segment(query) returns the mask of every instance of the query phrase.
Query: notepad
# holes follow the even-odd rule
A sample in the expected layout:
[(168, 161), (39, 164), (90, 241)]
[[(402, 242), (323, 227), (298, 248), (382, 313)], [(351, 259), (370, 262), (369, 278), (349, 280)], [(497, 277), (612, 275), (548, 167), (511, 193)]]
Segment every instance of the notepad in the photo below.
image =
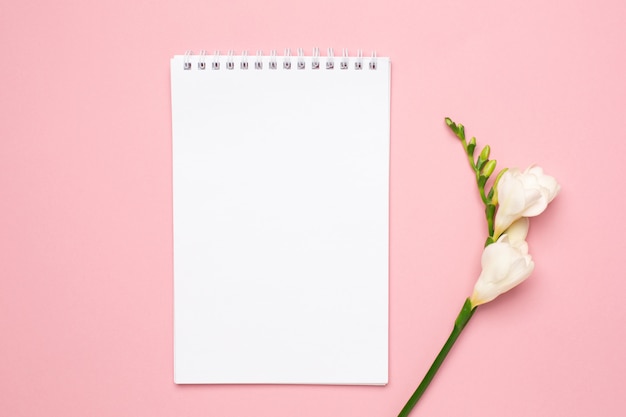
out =
[(172, 106), (174, 269), (174, 381), (179, 384), (386, 384), (388, 380), (388, 275), (390, 91), (390, 59), (345, 54), (338, 56), (299, 55), (189, 54), (171, 58), (171, 102)]

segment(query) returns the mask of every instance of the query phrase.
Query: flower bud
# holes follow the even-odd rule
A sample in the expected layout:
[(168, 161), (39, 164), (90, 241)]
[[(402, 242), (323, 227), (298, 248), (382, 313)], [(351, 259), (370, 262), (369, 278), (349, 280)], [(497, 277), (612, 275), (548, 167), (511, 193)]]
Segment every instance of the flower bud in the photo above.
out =
[(528, 244), (524, 241), (510, 242), (508, 234), (504, 234), (494, 243), (485, 247), (481, 260), (482, 271), (475, 285), (473, 293), (470, 299), (473, 308), (474, 307), (491, 301), (501, 294), (508, 291), (518, 285), (530, 276), (534, 268), (534, 263), (531, 257), (528, 253)]
[(496, 160), (489, 160), (482, 169), (482, 175), (486, 177), (488, 177), (492, 174), (495, 169), (496, 165)]
[(488, 160), (490, 153), (490, 146), (488, 145), (486, 145), (482, 150), (480, 154), (480, 159), (484, 160)]
[(476, 145), (476, 138), (474, 137), (472, 137), (467, 146), (467, 152), (469, 156), (473, 156)]

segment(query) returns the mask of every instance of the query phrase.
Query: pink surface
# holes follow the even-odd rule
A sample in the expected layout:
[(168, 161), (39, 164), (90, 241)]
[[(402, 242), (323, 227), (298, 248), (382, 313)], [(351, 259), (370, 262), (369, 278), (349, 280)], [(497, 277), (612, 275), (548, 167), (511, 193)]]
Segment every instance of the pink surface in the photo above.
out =
[[(479, 259), (485, 234), (481, 205), (460, 147), (443, 123), (444, 115), (463, 123), (482, 145), (489, 143), (501, 166), (541, 165), (561, 182), (563, 190), (545, 214), (532, 222), (529, 240), (536, 267), (533, 277), (512, 292), (479, 309), (416, 410), (416, 415), (547, 416), (622, 416), (626, 411), (626, 325), (624, 250), (626, 200), (624, 194), (626, 75), (626, 4), (622, 0), (585, 2), (419, 1), (151, 1), (60, 1), (53, 2), (5, 1), (0, 7), (0, 116), (0, 416), (242, 416), (392, 416), (398, 412), (437, 353), (479, 271)], [(393, 59), (392, 89), (390, 383), (385, 387), (279, 386), (177, 386), (173, 384), (172, 321), (171, 132), (169, 90), (169, 58), (186, 50), (304, 48), (309, 52), (313, 46), (373, 50)]]

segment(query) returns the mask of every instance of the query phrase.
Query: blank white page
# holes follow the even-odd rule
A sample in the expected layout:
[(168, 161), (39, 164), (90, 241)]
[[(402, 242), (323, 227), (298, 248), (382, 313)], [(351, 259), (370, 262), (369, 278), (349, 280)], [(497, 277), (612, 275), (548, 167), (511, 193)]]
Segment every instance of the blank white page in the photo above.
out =
[[(248, 69), (241, 69), (242, 56), (218, 58), (219, 69), (213, 69), (214, 56), (175, 56), (171, 61), (173, 149), (174, 292), (174, 371), (175, 383), (386, 384), (388, 379), (388, 221), (390, 106), (390, 59), (378, 57), (376, 69), (370, 69), (366, 57), (361, 70), (354, 69), (355, 58), (350, 58), (348, 69), (339, 69), (340, 58), (335, 58), (335, 69), (326, 69), (326, 57), (320, 57), (320, 69), (311, 69), (312, 57), (302, 57), (306, 69), (297, 69), (295, 56), (290, 69), (283, 68), (283, 57), (248, 57)], [(197, 68), (201, 58), (207, 63), (205, 70)], [(277, 69), (268, 68), (272, 59), (277, 60)], [(258, 59), (263, 68), (254, 68)], [(226, 68), (232, 59), (233, 69)]]

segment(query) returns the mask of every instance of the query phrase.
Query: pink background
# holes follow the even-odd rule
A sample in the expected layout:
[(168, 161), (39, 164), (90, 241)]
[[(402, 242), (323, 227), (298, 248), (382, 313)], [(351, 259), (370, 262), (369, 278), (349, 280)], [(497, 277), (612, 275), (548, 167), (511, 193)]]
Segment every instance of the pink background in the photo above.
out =
[[(391, 416), (398, 413), (447, 337), (455, 317), (476, 278), (485, 230), (481, 205), (461, 148), (442, 122), (445, 115), (465, 124), (482, 145), (489, 143), (501, 167), (538, 163), (561, 182), (563, 190), (544, 215), (532, 221), (529, 244), (537, 266), (532, 277), (514, 291), (479, 309), (415, 412), (420, 416), (622, 416), (626, 411), (626, 277), (624, 265), (626, 129), (623, 122), (626, 109), (626, 3), (622, 1), (434, 1), (243, 1), (22, 1), (0, 4), (0, 304), (0, 416), (334, 416), (338, 415)], [(265, 50), (314, 46), (372, 50), (392, 59), (390, 382), (386, 387), (284, 386), (177, 386), (173, 384), (172, 346), (172, 238), (169, 58), (186, 50)]]

